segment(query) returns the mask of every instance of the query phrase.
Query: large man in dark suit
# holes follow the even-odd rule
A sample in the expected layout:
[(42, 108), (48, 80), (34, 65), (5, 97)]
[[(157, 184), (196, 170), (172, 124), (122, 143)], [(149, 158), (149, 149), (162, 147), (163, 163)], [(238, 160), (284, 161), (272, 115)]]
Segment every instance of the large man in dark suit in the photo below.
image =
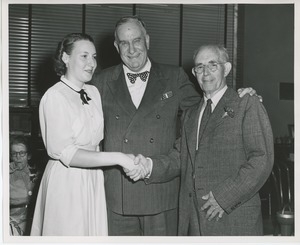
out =
[(194, 58), (195, 66), (193, 71), (204, 94), (200, 103), (186, 110), (183, 118), (182, 137), (177, 141), (176, 149), (170, 152), (168, 156), (162, 156), (152, 157), (153, 165), (151, 176), (146, 182), (150, 184), (170, 180), (180, 173), (181, 181), (179, 199), (179, 235), (263, 235), (259, 190), (267, 179), (272, 169), (274, 157), (273, 146), (273, 137), (270, 123), (265, 109), (256, 96), (246, 96), (239, 98), (238, 94), (226, 85), (226, 77), (231, 70), (231, 66), (226, 49), (215, 45), (208, 45), (200, 48), (195, 54)]
[[(148, 51), (150, 43), (150, 38), (146, 31), (144, 24), (138, 17), (133, 16), (121, 18), (116, 24), (114, 45), (119, 53), (123, 63), (96, 73), (93, 78), (92, 83), (97, 86), (101, 94), (105, 121), (104, 151), (120, 151), (125, 153), (142, 154), (146, 156), (151, 156), (161, 154), (167, 154), (174, 144), (176, 137), (176, 126), (179, 108), (183, 110), (200, 102), (200, 97), (182, 69), (174, 66), (158, 64), (148, 58)], [(105, 170), (105, 183), (108, 213), (109, 235), (177, 235), (179, 176), (163, 183), (154, 183), (147, 186), (144, 181), (132, 182), (117, 166)], [(248, 88), (245, 92), (252, 92)]]
[[(129, 17), (120, 19), (116, 26), (115, 37), (115, 46), (119, 53), (124, 64), (117, 65), (95, 74), (92, 83), (97, 86), (101, 94), (104, 114), (105, 128), (104, 151), (120, 151), (125, 153), (142, 154), (146, 156), (165, 154), (171, 149), (176, 138), (176, 126), (178, 110), (186, 108), (200, 101), (199, 95), (183, 70), (179, 67), (158, 64), (148, 58), (147, 54), (149, 47), (150, 39), (141, 20), (136, 17)], [(132, 182), (119, 168), (113, 167), (105, 171), (105, 183), (108, 212), (109, 235), (177, 235), (177, 217), (179, 182), (179, 177), (165, 183), (146, 185), (144, 181)], [(143, 74), (135, 79), (133, 75), (127, 75), (127, 73)]]

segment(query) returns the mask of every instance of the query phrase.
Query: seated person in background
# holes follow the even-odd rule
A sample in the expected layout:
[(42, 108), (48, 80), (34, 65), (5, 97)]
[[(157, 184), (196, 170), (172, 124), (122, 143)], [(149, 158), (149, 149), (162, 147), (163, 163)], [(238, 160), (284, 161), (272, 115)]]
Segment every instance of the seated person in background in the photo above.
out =
[(23, 136), (16, 136), (10, 139), (10, 150), (11, 158), (12, 162), (10, 162), (10, 175), (9, 179), (10, 185), (10, 234), (15, 236), (22, 235), (29, 235), (30, 228), (32, 216), (32, 212), (34, 207), (35, 201), (35, 190), (39, 181), (39, 175), (30, 166), (28, 161), (31, 159), (31, 155), (27, 139)]

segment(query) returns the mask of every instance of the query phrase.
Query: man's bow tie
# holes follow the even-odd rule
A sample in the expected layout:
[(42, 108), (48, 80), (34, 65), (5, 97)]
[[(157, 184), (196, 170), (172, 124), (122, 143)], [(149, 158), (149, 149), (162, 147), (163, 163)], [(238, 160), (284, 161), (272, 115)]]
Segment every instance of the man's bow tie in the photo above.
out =
[(80, 95), (81, 101), (82, 99), (82, 104), (89, 104), (88, 101), (92, 99), (90, 98), (89, 98), (86, 92), (82, 89), (79, 91), (78, 92)]
[(136, 80), (137, 77), (140, 77), (141, 80), (145, 82), (147, 81), (147, 78), (149, 74), (149, 71), (144, 71), (146, 72), (138, 73), (127, 73), (127, 75), (131, 83), (134, 84)]

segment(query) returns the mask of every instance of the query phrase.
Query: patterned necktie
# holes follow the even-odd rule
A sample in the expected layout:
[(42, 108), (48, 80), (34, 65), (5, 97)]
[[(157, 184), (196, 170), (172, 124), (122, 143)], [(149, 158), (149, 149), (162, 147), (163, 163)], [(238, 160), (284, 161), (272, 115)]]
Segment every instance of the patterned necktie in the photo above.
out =
[(80, 98), (81, 98), (83, 106), (85, 104), (89, 104), (88, 101), (92, 99), (90, 98), (89, 98), (86, 92), (82, 89), (79, 91), (75, 91), (77, 92), (80, 94)]
[(199, 140), (205, 128), (212, 111), (211, 109), (211, 105), (212, 103), (211, 99), (208, 99), (207, 102), (205, 109), (202, 115), (200, 126), (199, 135)]
[(148, 76), (150, 72), (148, 71), (144, 71), (146, 72), (138, 73), (127, 73), (127, 75), (131, 83), (134, 84), (138, 76), (139, 77), (140, 77), (141, 80), (145, 82), (146, 82)]

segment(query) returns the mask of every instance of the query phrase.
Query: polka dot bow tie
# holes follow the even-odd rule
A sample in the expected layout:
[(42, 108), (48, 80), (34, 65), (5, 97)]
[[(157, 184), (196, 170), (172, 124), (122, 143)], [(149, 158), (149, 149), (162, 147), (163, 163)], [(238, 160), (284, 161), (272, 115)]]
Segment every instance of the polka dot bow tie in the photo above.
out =
[(127, 75), (131, 83), (134, 84), (138, 76), (139, 77), (140, 77), (141, 80), (145, 82), (146, 82), (147, 78), (149, 74), (149, 71), (145, 71), (145, 72), (135, 74), (133, 73), (127, 73)]

